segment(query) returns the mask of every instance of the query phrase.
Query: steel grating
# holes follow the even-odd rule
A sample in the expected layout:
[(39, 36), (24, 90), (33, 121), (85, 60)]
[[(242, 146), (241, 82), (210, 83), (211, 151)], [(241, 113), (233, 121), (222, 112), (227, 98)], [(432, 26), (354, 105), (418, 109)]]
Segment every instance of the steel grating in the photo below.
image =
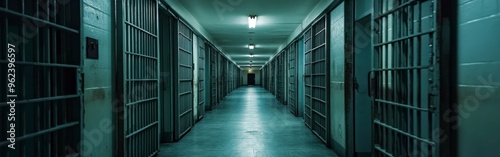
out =
[(198, 105), (197, 109), (198, 119), (199, 119), (204, 116), (205, 110), (205, 43), (203, 39), (204, 38), (199, 37), (198, 40), (198, 91)]
[(329, 121), (328, 100), (327, 96), (328, 92), (328, 82), (327, 77), (329, 72), (327, 71), (328, 67), (327, 61), (328, 57), (326, 48), (327, 28), (326, 16), (324, 16), (312, 25), (312, 27), (305, 33), (305, 55), (306, 59), (305, 64), (305, 99), (306, 97), (305, 118), (306, 124), (325, 144), (329, 138)]
[(210, 83), (211, 90), (210, 95), (211, 93), (211, 101), (210, 108), (213, 109), (214, 109), (218, 102), (218, 91), (217, 87), (218, 83), (218, 79), (217, 63), (217, 53), (215, 48), (211, 47), (210, 48), (210, 65), (211, 85)]
[(157, 21), (158, 5), (156, 0), (120, 0), (119, 11), (118, 17), (121, 27), (119, 35), (123, 37), (117, 39), (120, 40), (119, 49), (123, 54), (120, 68), (123, 68), (123, 94), (125, 95), (123, 103), (118, 106), (124, 110), (118, 124), (123, 128), (117, 129), (119, 141), (118, 152), (119, 156), (153, 156), (157, 154), (159, 150), (159, 76), (158, 31), (158, 19)]
[(175, 58), (177, 58), (177, 67), (176, 71), (177, 77), (177, 98), (175, 99), (176, 117), (177, 115), (175, 137), (177, 141), (184, 135), (192, 128), (193, 124), (193, 71), (193, 33), (191, 29), (181, 20), (178, 24), (178, 49), (177, 54)]
[(288, 107), (290, 111), (293, 115), (298, 116), (298, 98), (297, 100), (298, 94), (298, 83), (297, 85), (298, 77), (297, 79), (298, 74), (297, 67), (298, 63), (296, 58), (298, 57), (297, 52), (297, 42), (295, 41), (288, 47), (286, 52), (288, 53), (288, 102), (287, 100)]
[[(81, 47), (80, 42), (73, 41), (81, 41), (81, 17), (80, 13), (81, 5), (78, 1), (56, 2), (47, 3), (33, 0), (19, 0), (17, 1), (4, 1), (0, 2), (0, 39), (0, 47), (3, 54), (0, 58), (0, 70), (2, 86), (0, 101), (0, 111), (3, 115), (0, 121), (0, 128), (3, 132), (0, 136), (0, 151), (3, 156), (52, 156), (81, 155), (81, 148), (80, 143), (82, 139), (81, 130), (83, 126), (82, 118), (83, 114), (83, 87), (82, 58), (80, 54)], [(15, 145), (11, 145), (9, 138), (11, 129), (15, 130)], [(49, 16), (41, 17), (34, 13), (42, 13)], [(8, 145), (12, 146), (16, 149), (11, 149)]]
[(378, 0), (374, 3), (374, 14), (372, 21), (375, 29), (373, 33), (373, 41), (372, 70), (369, 75), (371, 80), (370, 95), (372, 99), (373, 131), (373, 156), (439, 156), (439, 138), (433, 138), (434, 131), (439, 129), (439, 91), (439, 49), (438, 44), (439, 34), (437, 25), (439, 21), (440, 1), (422, 0), (406, 0), (400, 1)]

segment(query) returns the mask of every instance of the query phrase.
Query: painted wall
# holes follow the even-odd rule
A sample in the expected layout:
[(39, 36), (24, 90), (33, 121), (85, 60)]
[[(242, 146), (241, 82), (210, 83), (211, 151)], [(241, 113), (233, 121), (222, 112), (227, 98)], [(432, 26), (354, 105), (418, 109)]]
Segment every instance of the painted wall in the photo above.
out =
[(459, 117), (453, 117), (449, 119), (458, 118), (458, 152), (460, 157), (479, 156), (498, 156), (500, 153), (499, 144), (500, 146), (500, 125), (497, 121), (500, 117), (498, 113), (500, 110), (500, 44), (498, 36), (500, 35), (500, 1), (496, 0), (459, 0), (458, 17), (458, 84), (458, 103)]
[(90, 37), (98, 40), (99, 48), (99, 60), (89, 59), (84, 59), (84, 65), (83, 70), (85, 74), (84, 83), (85, 87), (84, 96), (84, 108), (85, 112), (84, 116), (83, 143), (83, 155), (91, 157), (112, 156), (113, 144), (112, 139), (113, 135), (112, 122), (112, 96), (111, 88), (112, 82), (111, 77), (112, 43), (111, 28), (112, 20), (111, 1), (106, 1), (84, 0), (83, 4), (82, 53), (86, 53), (85, 37)]
[(345, 95), (344, 91), (345, 81), (345, 77), (344, 58), (345, 54), (344, 46), (345, 42), (344, 27), (344, 1), (339, 6), (334, 9), (330, 14), (330, 30), (331, 34), (330, 39), (330, 89), (330, 101), (331, 129), (331, 136), (333, 139), (333, 146), (345, 150), (346, 146), (345, 107)]
[[(248, 70), (242, 70), (241, 73), (242, 85), (244, 85), (244, 86), (248, 84), (247, 74), (250, 72)], [(256, 74), (255, 75), (255, 83), (256, 85), (260, 85), (261, 81), (259, 80), (261, 79), (260, 76), (261, 78), (260, 74), (260, 70), (252, 70), (251, 74), (252, 73)]]

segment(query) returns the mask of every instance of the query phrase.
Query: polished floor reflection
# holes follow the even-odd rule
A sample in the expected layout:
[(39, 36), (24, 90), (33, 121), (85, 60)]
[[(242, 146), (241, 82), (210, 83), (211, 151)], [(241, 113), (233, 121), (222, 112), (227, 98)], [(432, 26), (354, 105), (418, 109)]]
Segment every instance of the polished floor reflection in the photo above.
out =
[(216, 109), (207, 113), (204, 119), (197, 123), (190, 132), (177, 143), (162, 144), (159, 156), (172, 157), (279, 157), (336, 157), (335, 153), (331, 150), (325, 147), (305, 126), (302, 117), (295, 117), (289, 113), (286, 107), (279, 102), (268, 92), (262, 88), (258, 87), (241, 87), (230, 94), (222, 101)]

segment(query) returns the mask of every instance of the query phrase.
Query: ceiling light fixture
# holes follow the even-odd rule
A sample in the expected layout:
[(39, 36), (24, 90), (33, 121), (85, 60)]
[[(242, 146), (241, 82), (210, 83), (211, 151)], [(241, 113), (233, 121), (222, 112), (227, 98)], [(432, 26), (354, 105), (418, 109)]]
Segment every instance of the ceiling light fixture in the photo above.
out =
[(249, 19), (249, 28), (255, 28), (256, 27), (256, 23), (257, 17), (254, 15), (250, 15), (248, 19)]
[(249, 44), (248, 47), (250, 49), (254, 49), (255, 47), (255, 45), (253, 44)]
[(255, 56), (252, 54), (250, 54), (250, 57), (253, 58)]

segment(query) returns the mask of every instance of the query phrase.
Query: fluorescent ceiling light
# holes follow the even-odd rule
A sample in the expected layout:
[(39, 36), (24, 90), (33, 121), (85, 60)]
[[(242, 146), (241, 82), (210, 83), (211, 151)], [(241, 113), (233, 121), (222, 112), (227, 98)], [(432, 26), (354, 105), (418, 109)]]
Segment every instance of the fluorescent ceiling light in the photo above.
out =
[(255, 45), (253, 44), (249, 44), (248, 48), (249, 46), (249, 49), (254, 49), (255, 47)]
[(249, 18), (249, 28), (255, 28), (256, 27), (256, 23), (257, 17), (255, 16), (249, 16), (248, 20)]

